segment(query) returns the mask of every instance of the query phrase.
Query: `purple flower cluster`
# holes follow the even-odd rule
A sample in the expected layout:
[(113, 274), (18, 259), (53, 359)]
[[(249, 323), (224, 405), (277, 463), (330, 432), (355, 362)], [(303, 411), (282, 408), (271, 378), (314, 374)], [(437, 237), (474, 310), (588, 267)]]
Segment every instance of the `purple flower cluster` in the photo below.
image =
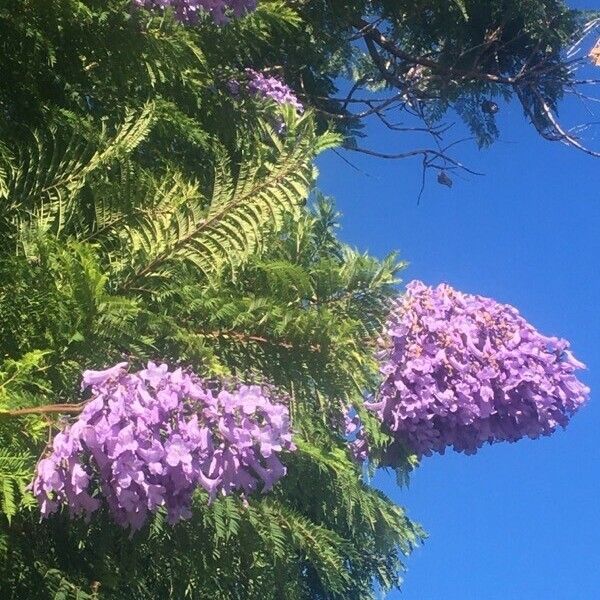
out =
[(199, 14), (204, 13), (210, 14), (216, 24), (221, 25), (225, 24), (229, 21), (231, 16), (236, 17), (240, 17), (255, 10), (257, 5), (257, 0), (132, 0), (134, 5), (153, 10), (164, 10), (171, 7), (179, 20), (186, 23), (193, 23), (197, 21)]
[(365, 429), (358, 414), (352, 409), (347, 409), (344, 415), (344, 431), (351, 457), (358, 463), (363, 463), (368, 459), (369, 447)]
[(466, 453), (475, 453), (485, 442), (516, 441), (524, 437), (535, 438), (553, 433), (558, 426), (565, 427), (571, 417), (587, 399), (590, 390), (573, 375), (576, 370), (585, 367), (571, 354), (567, 340), (544, 336), (520, 316), (516, 309), (487, 298), (462, 293), (444, 284), (432, 289), (417, 280), (408, 285), (406, 294), (396, 302), (387, 325), (387, 346), (383, 353), (381, 372), (385, 378), (376, 402), (368, 405), (379, 417), (396, 440), (419, 455), (442, 453), (449, 446)]
[(274, 402), (268, 389), (260, 386), (238, 385), (231, 390), (179, 369), (170, 372), (166, 366), (149, 362), (146, 369), (128, 374), (125, 362), (104, 371), (85, 371), (82, 388), (91, 388), (92, 396), (77, 421), (54, 438), (52, 453), (39, 462), (33, 488), (44, 517), (55, 512), (61, 504), (68, 506), (72, 514), (87, 517), (100, 506), (103, 495), (114, 518), (120, 525), (136, 530), (142, 527), (150, 513), (165, 506), (170, 523), (189, 517), (193, 492), (200, 487), (208, 492), (210, 499), (235, 492), (245, 495), (260, 489), (266, 493), (287, 472), (277, 455), (284, 450), (294, 451), (287, 408), (281, 402)]
[(266, 98), (268, 98), (282, 105), (288, 104), (295, 108), (298, 113), (302, 113), (305, 109), (292, 90), (285, 83), (274, 77), (268, 76), (263, 73), (247, 68), (245, 72), (248, 78), (247, 88), (250, 93)]

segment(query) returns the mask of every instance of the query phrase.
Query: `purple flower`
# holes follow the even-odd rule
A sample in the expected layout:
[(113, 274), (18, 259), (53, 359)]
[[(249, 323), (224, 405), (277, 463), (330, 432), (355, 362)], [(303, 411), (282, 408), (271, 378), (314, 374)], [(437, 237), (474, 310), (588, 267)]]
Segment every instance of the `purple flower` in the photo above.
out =
[(38, 465), (38, 477), (34, 489), (42, 490), (45, 492), (53, 492), (60, 491), (64, 486), (64, 482), (56, 461), (52, 458), (45, 458), (40, 461)]
[(381, 357), (381, 372), (384, 378), (375, 403), (367, 405), (380, 419), (397, 443), (419, 455), (429, 455), (435, 452), (443, 453), (448, 446), (471, 455), (484, 444), (505, 441), (513, 442), (525, 437), (534, 439), (566, 426), (570, 418), (587, 400), (590, 390), (575, 377), (574, 372), (585, 366), (573, 357), (565, 340), (543, 336), (512, 307), (487, 298), (462, 293), (445, 284), (433, 289), (415, 280), (407, 286), (406, 294), (397, 301), (392, 309), (382, 341), (385, 347)]
[(161, 443), (157, 439), (153, 439), (143, 447), (138, 447), (137, 452), (138, 456), (148, 463), (155, 463), (161, 461), (165, 454), (165, 451)]
[(165, 443), (166, 456), (165, 460), (168, 465), (172, 467), (175, 467), (181, 464), (190, 464), (192, 460), (192, 457), (183, 439), (178, 435), (174, 435)]
[(81, 389), (84, 390), (91, 386), (99, 386), (112, 379), (118, 378), (125, 370), (128, 366), (126, 362), (122, 362), (110, 368), (102, 371), (87, 370), (83, 373)]
[(132, 423), (130, 423), (119, 431), (114, 442), (109, 444), (109, 447), (112, 447), (111, 458), (115, 458), (128, 451), (135, 452), (138, 448), (138, 443), (136, 439), (134, 427)]
[(299, 113), (303, 112), (304, 108), (292, 90), (284, 83), (276, 77), (269, 76), (253, 69), (247, 68), (245, 72), (248, 79), (247, 88), (250, 93), (272, 100), (278, 104), (285, 105), (291, 105)]
[(194, 374), (151, 363), (138, 373), (127, 373), (122, 363), (104, 372), (86, 371), (86, 385), (92, 385), (92, 396), (77, 421), (55, 436), (52, 454), (39, 462), (32, 488), (44, 517), (56, 511), (60, 505), (68, 506), (73, 515), (82, 515), (88, 520), (104, 499), (116, 522), (133, 530), (142, 528), (150, 513), (165, 505), (170, 523), (189, 517), (193, 491), (202, 487), (213, 501), (219, 494), (250, 493), (262, 488), (267, 492), (286, 472), (277, 454), (294, 450), (287, 407), (273, 399), (270, 388), (244, 385), (215, 391), (215, 382), (208, 383)]
[(144, 482), (143, 487), (147, 500), (147, 505), (148, 509), (152, 511), (161, 506), (165, 505), (165, 495), (166, 489), (164, 486), (157, 484), (145, 484)]
[(344, 434), (347, 440), (350, 453), (352, 459), (359, 463), (363, 463), (368, 459), (369, 447), (365, 429), (358, 415), (353, 409), (347, 409), (344, 414)]
[(71, 484), (75, 493), (79, 494), (87, 489), (90, 481), (90, 477), (80, 464), (75, 464), (71, 471)]

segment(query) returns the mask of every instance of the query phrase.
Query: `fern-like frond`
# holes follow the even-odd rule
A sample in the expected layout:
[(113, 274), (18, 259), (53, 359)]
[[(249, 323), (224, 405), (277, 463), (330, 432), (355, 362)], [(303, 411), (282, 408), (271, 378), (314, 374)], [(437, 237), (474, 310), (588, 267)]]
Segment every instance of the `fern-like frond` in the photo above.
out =
[(43, 573), (43, 577), (47, 590), (51, 595), (52, 600), (96, 600), (97, 596), (92, 590), (88, 591), (84, 591), (80, 586), (72, 582), (65, 576), (64, 572), (58, 569), (48, 569)]
[(207, 200), (193, 184), (178, 180), (181, 198), (174, 207), (171, 199), (158, 203), (143, 219), (126, 229), (126, 245), (132, 256), (133, 272), (127, 279), (123, 287), (147, 287), (148, 280), (168, 274), (175, 261), (190, 263), (210, 280), (228, 268), (232, 273), (251, 256), (261, 255), (267, 234), (281, 229), (287, 217), (298, 213), (298, 207), (309, 192), (314, 176), (312, 160), (317, 152), (334, 142), (335, 138), (328, 134), (317, 136), (311, 119), (304, 117), (297, 119), (286, 113), (285, 118), (286, 135), (281, 135), (270, 125), (264, 123), (261, 129), (263, 141), (258, 152), (244, 158), (235, 178), (230, 164), (223, 160), (216, 169), (212, 196)]
[(318, 573), (319, 578), (323, 580), (326, 588), (343, 596), (344, 591), (352, 585), (351, 574), (347, 568), (348, 561), (359, 553), (359, 549), (355, 548), (333, 531), (315, 523), (294, 510), (272, 501), (264, 501), (258, 505), (259, 520), (257, 524), (262, 528), (262, 534), (267, 536), (269, 545), (275, 543), (281, 546), (284, 554), (289, 554), (290, 546)]
[(11, 155), (4, 143), (0, 143), (0, 200), (4, 199), (8, 196), (9, 190), (8, 183), (9, 173), (11, 165)]
[(26, 245), (32, 231), (44, 231), (57, 235), (63, 230), (72, 217), (77, 204), (78, 194), (91, 174), (100, 168), (131, 153), (148, 134), (153, 122), (153, 105), (149, 103), (139, 112), (129, 112), (122, 123), (111, 136), (105, 131), (98, 142), (83, 139), (74, 131), (69, 137), (55, 129), (48, 132), (37, 131), (32, 133), (32, 143), (19, 147), (13, 161), (9, 161), (5, 185), (4, 220), (15, 222), (21, 231), (22, 242)]
[(17, 452), (10, 448), (0, 448), (0, 513), (3, 513), (9, 522), (18, 511), (21, 498), (27, 493), (26, 489), (32, 479), (32, 468), (34, 460), (33, 456), (26, 452)]

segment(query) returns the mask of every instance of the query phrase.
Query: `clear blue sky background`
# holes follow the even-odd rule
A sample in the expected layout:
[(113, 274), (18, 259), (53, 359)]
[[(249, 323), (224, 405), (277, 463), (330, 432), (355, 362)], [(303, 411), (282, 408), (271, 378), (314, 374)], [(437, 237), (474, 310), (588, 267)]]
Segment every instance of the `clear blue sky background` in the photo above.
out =
[[(452, 453), (424, 459), (407, 490), (396, 488), (393, 475), (378, 474), (375, 482), (427, 529), (430, 539), (407, 560), (408, 572), (402, 593), (392, 593), (389, 599), (422, 600), (600, 600), (600, 211), (600, 160), (540, 139), (525, 122), (517, 105), (503, 106), (499, 118), (503, 139), (484, 152), (465, 146), (457, 151), (462, 159), (487, 175), (456, 181), (452, 191), (437, 184), (432, 176), (419, 206), (416, 202), (420, 180), (420, 161), (387, 162), (350, 153), (344, 153), (364, 174), (351, 168), (332, 152), (319, 159), (321, 190), (335, 197), (343, 216), (342, 239), (380, 257), (397, 248), (410, 263), (404, 281), (416, 278), (433, 285), (444, 281), (464, 291), (490, 296), (516, 306), (542, 332), (570, 339), (576, 355), (589, 366), (582, 378), (592, 387), (592, 401), (577, 414), (568, 429), (541, 440), (485, 447), (474, 458)], [(368, 145), (388, 152), (410, 147), (408, 139), (372, 127)], [(591, 0), (587, 6), (600, 9), (600, 1)]]

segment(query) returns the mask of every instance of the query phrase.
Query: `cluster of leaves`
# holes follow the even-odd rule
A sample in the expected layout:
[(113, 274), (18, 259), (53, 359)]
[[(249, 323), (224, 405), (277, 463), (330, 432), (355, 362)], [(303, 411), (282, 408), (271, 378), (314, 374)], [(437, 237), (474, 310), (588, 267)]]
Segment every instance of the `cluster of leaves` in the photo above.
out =
[[(367, 598), (399, 584), (403, 558), (424, 535), (397, 506), (367, 484), (345, 448), (342, 424), (344, 406), (356, 402), (377, 377), (372, 350), (402, 265), (392, 256), (382, 262), (345, 247), (335, 237), (336, 215), (330, 202), (318, 197), (313, 211), (304, 207), (314, 182), (313, 156), (339, 140), (318, 126), (311, 111), (299, 117), (292, 108), (277, 108), (258, 98), (233, 98), (221, 88), (243, 64), (242, 57), (272, 47), (297, 24), (297, 14), (280, 2), (264, 2), (256, 13), (219, 30), (208, 20), (188, 29), (170, 18), (131, 10), (129, 1), (54, 0), (45, 3), (25, 2), (0, 10), (2, 52), (0, 98), (0, 447), (0, 597), (5, 598)], [(191, 366), (204, 375), (272, 382), (287, 392), (298, 451), (287, 459), (288, 476), (267, 496), (253, 499), (248, 506), (231, 497), (210, 504), (199, 492), (192, 519), (171, 529), (162, 515), (130, 539), (101, 512), (87, 525), (59, 513), (42, 524), (27, 488), (35, 465), (57, 429), (81, 409), (79, 385), (82, 370), (100, 368), (126, 360), (135, 368), (150, 359)]]

